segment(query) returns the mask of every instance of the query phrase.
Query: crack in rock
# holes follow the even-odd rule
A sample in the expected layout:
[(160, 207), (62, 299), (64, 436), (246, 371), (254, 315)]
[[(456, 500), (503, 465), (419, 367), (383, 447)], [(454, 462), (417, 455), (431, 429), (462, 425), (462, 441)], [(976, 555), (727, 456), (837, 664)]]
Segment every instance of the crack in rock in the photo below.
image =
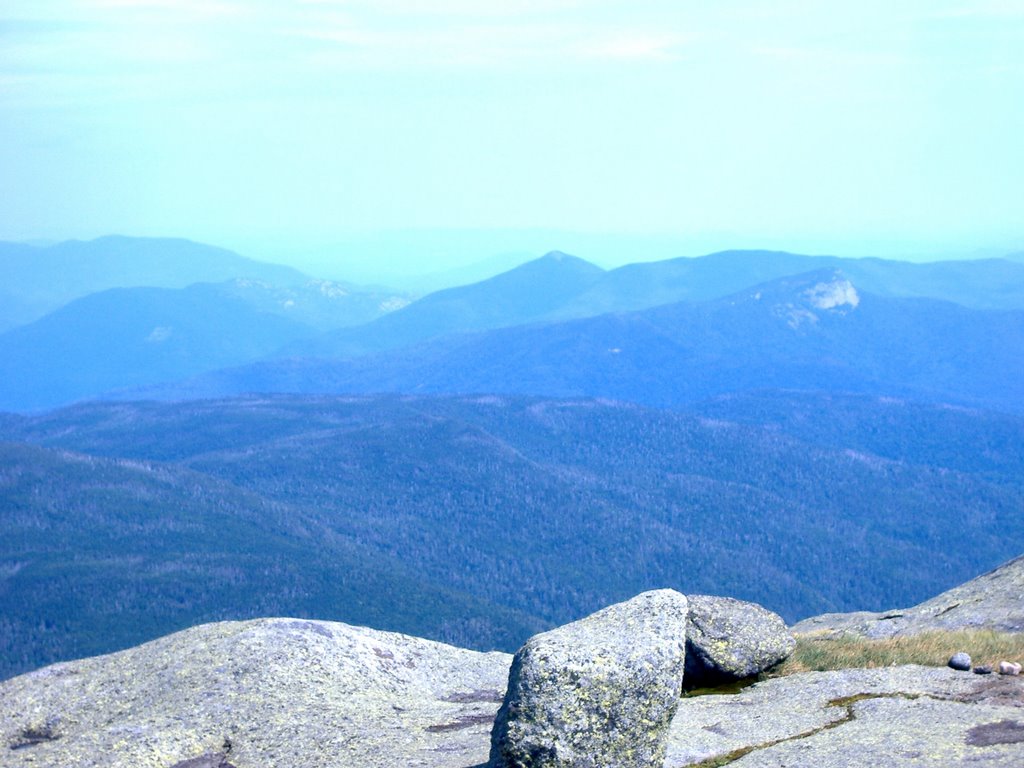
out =
[(687, 764), (686, 768), (721, 768), (730, 764), (753, 752), (770, 748), (780, 744), (806, 739), (848, 723), (856, 719), (854, 705), (865, 700), (900, 698), (907, 700), (913, 700), (921, 698), (932, 698), (938, 700), (945, 700), (938, 697), (918, 694), (896, 693), (863, 693), (829, 700), (825, 706), (845, 709), (845, 713), (837, 719), (818, 727), (790, 736), (755, 745), (744, 747), (694, 763)]

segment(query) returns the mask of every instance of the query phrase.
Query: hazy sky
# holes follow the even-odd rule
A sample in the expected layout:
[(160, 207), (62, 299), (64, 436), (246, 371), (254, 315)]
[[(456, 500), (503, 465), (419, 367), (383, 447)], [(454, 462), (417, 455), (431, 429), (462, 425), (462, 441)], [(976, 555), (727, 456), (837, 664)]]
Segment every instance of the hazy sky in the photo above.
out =
[(108, 233), (183, 236), (257, 251), (292, 241), (305, 248), (361, 238), (377, 230), (500, 230), (508, 247), (563, 247), (557, 232), (649, 236), (702, 248), (759, 245), (841, 253), (1023, 247), (1024, 227), (1024, 0), (863, 0), (844, 2), (481, 0), (3, 0), (0, 9), (0, 239), (91, 237)]

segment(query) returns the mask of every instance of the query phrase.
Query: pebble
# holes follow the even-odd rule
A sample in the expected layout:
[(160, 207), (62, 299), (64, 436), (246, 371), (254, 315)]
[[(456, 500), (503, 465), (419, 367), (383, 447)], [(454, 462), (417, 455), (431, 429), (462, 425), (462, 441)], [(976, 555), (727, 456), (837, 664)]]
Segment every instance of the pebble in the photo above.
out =
[(948, 666), (953, 669), (963, 671), (970, 670), (972, 662), (970, 656), (964, 652), (957, 652), (948, 660)]
[(992, 667), (987, 665), (978, 665), (973, 668), (973, 673), (981, 675), (987, 675), (992, 673), (993, 671)]
[(1013, 675), (1015, 676), (1020, 674), (1022, 669), (1021, 664), (1004, 661), (999, 662), (999, 674), (1004, 675)]

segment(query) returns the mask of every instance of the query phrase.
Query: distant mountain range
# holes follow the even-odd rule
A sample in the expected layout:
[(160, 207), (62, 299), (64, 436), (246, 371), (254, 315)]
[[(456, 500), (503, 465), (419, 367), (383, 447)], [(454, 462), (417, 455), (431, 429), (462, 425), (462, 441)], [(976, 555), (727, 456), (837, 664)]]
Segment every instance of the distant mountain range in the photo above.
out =
[[(779, 279), (720, 300), (697, 303), (682, 302), (639, 311), (557, 322), (534, 323), (469, 334), (449, 335), (413, 346), (347, 360), (297, 358), (266, 361), (201, 376), (187, 382), (138, 390), (130, 396), (165, 398), (225, 396), (245, 392), (330, 392), (493, 393), (607, 397), (661, 407), (676, 407), (717, 395), (765, 388), (864, 393), (1016, 411), (1024, 410), (1024, 310), (979, 310), (932, 299), (885, 298), (859, 292), (842, 274), (828, 270)], [(403, 323), (413, 306), (370, 324), (376, 328)]]
[(641, 309), (682, 301), (705, 301), (725, 297), (757, 284), (812, 271), (841, 270), (860, 290), (884, 297), (924, 297), (945, 300), (980, 309), (1024, 309), (1024, 265), (997, 259), (919, 263), (873, 258), (843, 258), (831, 256), (805, 256), (786, 252), (745, 250), (720, 252), (699, 258), (681, 258), (656, 262), (630, 264), (608, 272), (600, 282), (562, 310), (562, 316), (587, 316), (605, 312)]
[(560, 312), (576, 298), (599, 282), (604, 274), (603, 269), (578, 258), (555, 251), (504, 273), (477, 283), (438, 291), (422, 298), (406, 307), (365, 325), (332, 332), (291, 345), (281, 352), (282, 356), (347, 357), (405, 346), (440, 336), (518, 325), (541, 319)]
[(309, 278), (289, 267), (255, 261), (224, 249), (180, 239), (108, 236), (89, 241), (74, 240), (43, 247), (0, 241), (0, 272), (4, 277), (0, 290), (0, 331), (35, 320), (76, 298), (107, 289), (123, 287), (149, 287), (182, 288), (197, 282), (221, 282), (236, 278), (246, 278), (283, 286), (300, 284)]
[[(1024, 264), (1004, 259), (916, 264), (875, 259), (842, 259), (760, 251), (716, 253), (703, 258), (634, 264), (608, 271), (571, 256), (556, 252), (479, 283), (438, 291), (409, 304), (405, 296), (319, 281), (213, 249), (208, 273), (268, 268), (285, 284), (246, 278), (159, 294), (138, 287), (84, 297), (39, 320), (0, 335), (0, 408), (15, 410), (51, 407), (97, 396), (171, 398), (228, 395), (251, 391), (324, 392), (505, 392), (613, 397), (669, 407), (719, 394), (763, 387), (861, 392), (1014, 410), (1021, 409), (1021, 386), (1012, 372), (1021, 368), (1021, 314), (1024, 310)], [(179, 275), (196, 275), (209, 247), (178, 241), (107, 240), (51, 246), (40, 253), (113, 250), (97, 260), (100, 275), (133, 252), (149, 271), (137, 279), (170, 280), (171, 254), (184, 250)], [(856, 305), (814, 306), (809, 291), (846, 280), (857, 299)]]
[(326, 334), (288, 347), (283, 356), (350, 357), (396, 348), (445, 335), (498, 328), (545, 320), (563, 320), (644, 309), (682, 302), (701, 302), (724, 298), (759, 284), (814, 271), (839, 270), (862, 291), (890, 298), (929, 297), (979, 309), (1024, 309), (1024, 265), (1000, 259), (919, 264), (879, 259), (848, 259), (765, 251), (727, 251), (702, 257), (633, 264), (607, 271), (572, 256), (555, 252), (485, 281), (433, 293), (403, 309), (366, 325)]
[(310, 327), (275, 314), (258, 311), (216, 286), (197, 285), (181, 290), (154, 288), (110, 289), (78, 299), (35, 322), (0, 335), (1, 407), (41, 408), (94, 396), (98, 392), (130, 384), (143, 385), (180, 377), (186, 371), (196, 373), (251, 360), (273, 351), (290, 340), (313, 332)]
[[(275, 613), (362, 622), (481, 648), (514, 648), (533, 632), (647, 588), (669, 586), (691, 593), (723, 593), (764, 603), (790, 620), (827, 611), (910, 605), (1015, 555), (1024, 532), (1021, 460), (1024, 418), (868, 399), (765, 392), (739, 402), (717, 400), (697, 407), (697, 414), (662, 412), (624, 403), (511, 397), (257, 397), (189, 403), (93, 403), (31, 417), (9, 415), (0, 420), (0, 677), (58, 659), (113, 650), (201, 621)], [(852, 427), (827, 424), (848, 407)]]
[(290, 268), (256, 262), (224, 250), (187, 241), (110, 237), (88, 242), (73, 241), (42, 248), (0, 242), (0, 263), (6, 278), (0, 289), (0, 327), (21, 322), (47, 308), (52, 310), (40, 318), (0, 332), (0, 408), (28, 409), (48, 407), (94, 396), (109, 389), (167, 381), (257, 359), (280, 349), (287, 342), (349, 325), (364, 323), (410, 303), (405, 294), (309, 278)]

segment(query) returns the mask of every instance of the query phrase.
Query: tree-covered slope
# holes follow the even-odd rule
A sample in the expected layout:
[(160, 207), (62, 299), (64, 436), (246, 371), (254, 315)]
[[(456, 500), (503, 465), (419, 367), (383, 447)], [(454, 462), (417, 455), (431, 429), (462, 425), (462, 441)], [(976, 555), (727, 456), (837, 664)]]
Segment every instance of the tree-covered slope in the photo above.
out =
[(863, 452), (899, 462), (932, 466), (1002, 478), (1024, 477), (1024, 416), (944, 405), (930, 405), (892, 398), (834, 393), (761, 390), (721, 396), (687, 406), (686, 410), (706, 418), (758, 426), (811, 444)]
[[(249, 495), (248, 509), (286, 509), (317, 532), (280, 556), (294, 582), (299, 608), (279, 600), (275, 612), (354, 620), (315, 596), (328, 563), (350, 562), (333, 554), (334, 541), (349, 542), (387, 574), (414, 573), (423, 584), (474, 598), (476, 614), (453, 602), (445, 612), (410, 593), (419, 633), (436, 639), (457, 631), (463, 644), (514, 648), (523, 618), (502, 637), (495, 628), (517, 615), (557, 624), (648, 588), (668, 586), (689, 593), (720, 593), (758, 601), (794, 620), (817, 612), (909, 605), (1016, 555), (1024, 533), (1024, 488), (1011, 458), (993, 472), (923, 454), (890, 459), (828, 439), (800, 441), (773, 427), (591, 400), (552, 400), (510, 397), (270, 397), (182, 403), (94, 403), (8, 422), (6, 439), (104, 457), (100, 465), (122, 467), (113, 457), (161, 462), (162, 471), (187, 474), (189, 506), (200, 517), (224, 506), (215, 488)], [(5, 472), (34, 511), (49, 496), (65, 499), (72, 520), (89, 474), (58, 463), (38, 471)], [(408, 627), (410, 602), (384, 603), (397, 587), (367, 586), (362, 600), (376, 600), (376, 627)], [(110, 534), (85, 534), (84, 550), (123, 552), (136, 530), (115, 518)], [(182, 500), (147, 493), (154, 517), (175, 516)], [(238, 546), (213, 515), (204, 531), (219, 548)], [(1003, 425), (1011, 453), (1024, 444), (1020, 420)], [(0, 562), (8, 570), (25, 558), (15, 545)], [(943, 426), (911, 415), (905, 420), (924, 431)], [(265, 609), (256, 602), (234, 607), (245, 616)], [(119, 485), (127, 492), (149, 486), (129, 478)]]
[(262, 357), (289, 340), (313, 332), (311, 328), (286, 317), (256, 310), (240, 298), (224, 295), (217, 286), (198, 284), (182, 290), (158, 288), (124, 288), (98, 292), (74, 301), (39, 320), (0, 334), (0, 409), (19, 410), (46, 408), (88, 398), (110, 389), (168, 381)]
[[(426, 581), (413, 567), (327, 527), (308, 512), (208, 475), (173, 466), (99, 457), (23, 444), (0, 443), (0, 678), (58, 660), (112, 651), (200, 622), (269, 615), (328, 616), (459, 642), (508, 647), (540, 624), (529, 617)], [(130, 443), (130, 432), (120, 438)]]

